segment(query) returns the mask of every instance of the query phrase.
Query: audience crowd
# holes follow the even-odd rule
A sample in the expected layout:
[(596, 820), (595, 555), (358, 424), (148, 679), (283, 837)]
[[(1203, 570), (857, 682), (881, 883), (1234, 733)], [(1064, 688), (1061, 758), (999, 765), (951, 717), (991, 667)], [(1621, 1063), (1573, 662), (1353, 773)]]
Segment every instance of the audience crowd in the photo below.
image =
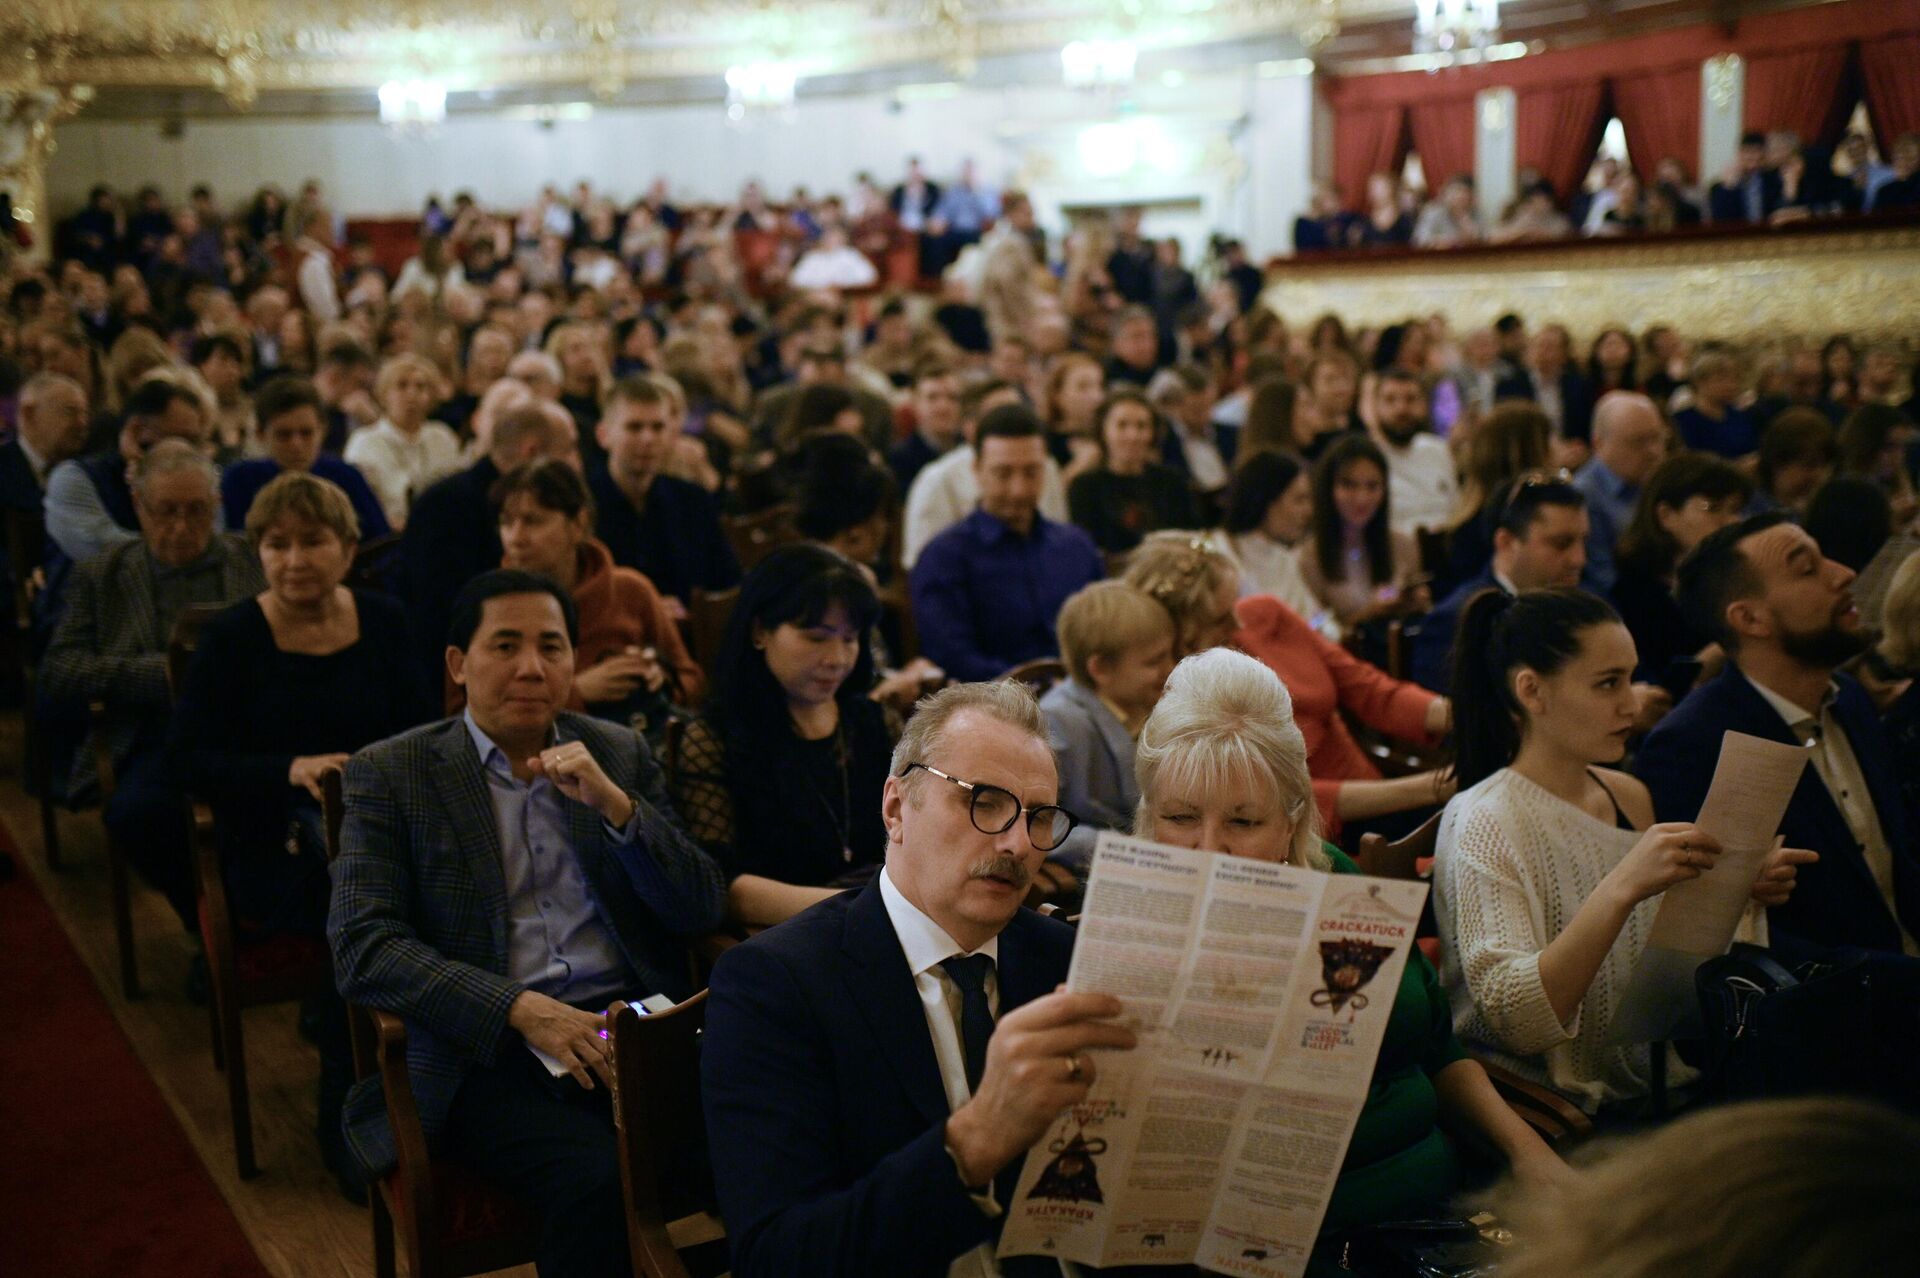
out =
[(1766, 227), (1856, 215), (1908, 213), (1920, 207), (1920, 134), (1901, 134), (1882, 158), (1868, 134), (1852, 130), (1833, 148), (1807, 146), (1792, 131), (1748, 132), (1740, 138), (1735, 161), (1710, 182), (1694, 180), (1682, 160), (1663, 156), (1648, 174), (1609, 155), (1598, 160), (1580, 187), (1565, 199), (1536, 169), (1522, 167), (1515, 176), (1514, 195), (1496, 219), (1488, 221), (1478, 207), (1471, 175), (1427, 175), (1440, 183), (1431, 193), (1389, 172), (1371, 174), (1363, 208), (1346, 209), (1330, 183), (1318, 185), (1307, 212), (1295, 221), (1294, 246), (1298, 254), (1403, 246), (1433, 249), (1662, 234), (1698, 226)]
[[(1329, 873), (1355, 873), (1367, 834), (1431, 839), (1435, 955), (1410, 961), (1312, 1272), (1333, 1272), (1350, 1231), (1422, 1214), (1508, 1170), (1525, 1190), (1565, 1195), (1577, 1174), (1500, 1098), (1486, 1064), (1558, 1090), (1602, 1124), (1644, 1125), (1713, 1085), (1686, 1043), (1621, 1042), (1611, 1026), (1666, 890), (1712, 872), (1725, 851), (1696, 822), (1726, 731), (1806, 746), (1811, 760), (1750, 888), (1740, 935), (1794, 964), (1863, 956), (1887, 988), (1911, 990), (1920, 950), (1920, 540), (1913, 352), (1844, 335), (1739, 347), (1656, 323), (1606, 329), (1580, 350), (1565, 325), (1516, 315), (1465, 333), (1439, 315), (1354, 332), (1335, 314), (1297, 332), (1260, 303), (1261, 277), (1231, 242), (1191, 269), (1131, 211), (1077, 227), (1056, 255), (1023, 196), (911, 167), (899, 186), (773, 207), (754, 185), (729, 209), (677, 208), (662, 182), (625, 207), (582, 184), (507, 215), (435, 200), (396, 279), (341, 232), (318, 184), (229, 213), (202, 187), (176, 208), (149, 187), (125, 210), (106, 189), (64, 226), (49, 269), (10, 268), (0, 329), (0, 488), (18, 597), (31, 600), (32, 716), (69, 806), (96, 799), (95, 732), (115, 775), (106, 824), (190, 933), (203, 927), (190, 868), (190, 798), (210, 803), (232, 908), (245, 935), (325, 938), (340, 992), (304, 1008), (321, 1060), (317, 1142), (343, 1193), (360, 1200), (397, 1157), (377, 1078), (352, 1081), (346, 1003), (403, 1017), (419, 1121), (432, 1142), (538, 1212), (542, 1274), (628, 1273), (604, 1013), (612, 1001), (694, 993), (687, 946), (719, 931), (740, 939), (712, 966), (704, 1060), (707, 1155), (737, 1274), (990, 1272), (996, 1184), (1133, 1036), (1117, 999), (1064, 990), (1073, 930), (1023, 903), (1077, 903), (1099, 829)], [(1903, 206), (1920, 144), (1906, 138), (1880, 181), (1759, 137), (1709, 194), (1616, 176), (1571, 217), (1532, 191), (1514, 216), (1567, 233)], [(1486, 239), (1459, 184), (1416, 211), (1387, 182), (1355, 230), (1329, 210), (1327, 244)], [(178, 622), (217, 606), (175, 687), (166, 660)], [(328, 867), (322, 800), (330, 772), (346, 793), (338, 859)], [(881, 292), (874, 263), (906, 246), (919, 287)]]

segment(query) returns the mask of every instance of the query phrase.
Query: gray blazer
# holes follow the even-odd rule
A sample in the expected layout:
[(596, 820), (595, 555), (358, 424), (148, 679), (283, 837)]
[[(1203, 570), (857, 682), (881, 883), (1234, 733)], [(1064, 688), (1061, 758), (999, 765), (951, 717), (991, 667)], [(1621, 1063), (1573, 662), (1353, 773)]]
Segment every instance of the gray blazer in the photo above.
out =
[[(156, 600), (154, 565), (142, 538), (111, 547), (76, 566), (67, 584), (65, 608), (42, 662), (40, 690), (54, 700), (103, 700), (111, 713), (106, 728), (107, 741), (114, 764), (125, 765), (143, 725), (163, 726), (171, 701), (166, 669), (168, 635), (161, 632)], [(211, 548), (220, 569), (220, 599), (211, 602), (232, 603), (252, 596), (266, 588), (257, 555), (242, 536), (216, 532)], [(76, 797), (90, 792), (96, 780), (90, 738), (76, 756), (68, 794)]]
[[(507, 902), (498, 832), (481, 764), (463, 720), (456, 716), (374, 744), (352, 757), (345, 772), (342, 850), (333, 867), (328, 929), (339, 988), (347, 1000), (398, 1015), (408, 1023), (408, 1074), (428, 1139), (437, 1138), (467, 1070), (525, 1048), (507, 1024), (508, 1008), (526, 987), (508, 977)], [(727, 886), (718, 866), (682, 833), (666, 797), (662, 770), (633, 730), (568, 712), (558, 718), (563, 734), (586, 745), (602, 768), (638, 805), (637, 832), (631, 844), (614, 840), (597, 812), (569, 802), (570, 839), (602, 917), (644, 988), (680, 999), (692, 994), (684, 942), (714, 930), (722, 920)], [(346, 1101), (344, 1123), (348, 1145), (370, 1175), (392, 1168), (396, 1158), (377, 1076), (357, 1083)]]
[(1134, 772), (1135, 743), (1118, 720), (1092, 689), (1071, 678), (1058, 682), (1040, 701), (1059, 770), (1061, 804), (1080, 819), (1078, 825), (1052, 857), (1084, 877), (1100, 829), (1130, 832), (1140, 797)]

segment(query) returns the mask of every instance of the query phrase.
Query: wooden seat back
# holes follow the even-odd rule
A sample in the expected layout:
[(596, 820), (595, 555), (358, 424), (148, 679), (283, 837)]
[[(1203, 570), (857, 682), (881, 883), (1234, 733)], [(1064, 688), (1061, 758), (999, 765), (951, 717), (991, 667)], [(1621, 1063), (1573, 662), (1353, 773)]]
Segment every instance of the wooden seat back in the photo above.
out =
[(1021, 663), (1011, 668), (1001, 676), (1002, 680), (1024, 684), (1036, 698), (1042, 697), (1056, 685), (1068, 677), (1066, 666), (1061, 660), (1053, 658), (1040, 658)]
[(704, 1182), (704, 1161), (688, 1156), (705, 1145), (699, 1082), (699, 1054), (708, 994), (703, 990), (669, 1010), (649, 1014), (629, 1004), (618, 1005), (610, 1015), (615, 1077), (613, 1099), (633, 1270), (637, 1278), (685, 1278), (724, 1263), (724, 1227), (710, 1208), (711, 1194)]
[(773, 550), (801, 539), (794, 522), (798, 511), (791, 503), (780, 503), (748, 515), (725, 517), (723, 527), (743, 571), (750, 571)]
[(709, 592), (697, 587), (692, 590), (689, 604), (687, 625), (689, 652), (706, 673), (710, 687), (714, 678), (718, 652), (729, 621), (740, 596), (740, 588), (736, 586), (723, 591)]

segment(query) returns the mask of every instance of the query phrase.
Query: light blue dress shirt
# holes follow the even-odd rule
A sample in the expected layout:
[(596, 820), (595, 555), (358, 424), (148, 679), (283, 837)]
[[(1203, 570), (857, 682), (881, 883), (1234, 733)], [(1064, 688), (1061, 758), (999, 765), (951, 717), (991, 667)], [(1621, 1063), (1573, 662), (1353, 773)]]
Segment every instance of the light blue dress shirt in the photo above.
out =
[[(507, 895), (508, 976), (531, 989), (571, 1005), (602, 1008), (617, 995), (635, 992), (638, 982), (612, 932), (602, 918), (577, 854), (568, 839), (567, 800), (544, 775), (526, 783), (514, 777), (508, 756), (476, 723), (469, 710), (462, 716), (481, 762), (499, 835), (502, 872)], [(613, 830), (613, 838), (630, 843), (638, 811), (626, 831)]]
[(1639, 485), (1629, 484), (1595, 457), (1589, 459), (1576, 474), (1573, 484), (1587, 498), (1589, 521), (1586, 561), (1581, 583), (1584, 587), (1604, 596), (1609, 594), (1617, 578), (1616, 553), (1619, 539), (1631, 522), (1640, 492)]

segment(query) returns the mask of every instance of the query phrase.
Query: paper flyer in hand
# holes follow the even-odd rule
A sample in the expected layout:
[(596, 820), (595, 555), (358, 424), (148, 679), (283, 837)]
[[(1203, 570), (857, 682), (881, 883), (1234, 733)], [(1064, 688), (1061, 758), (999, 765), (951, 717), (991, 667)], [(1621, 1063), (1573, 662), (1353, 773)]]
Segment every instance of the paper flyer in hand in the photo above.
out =
[(1751, 904), (1751, 889), (1810, 757), (1810, 749), (1727, 730), (1709, 790), (1694, 822), (1715, 839), (1721, 850), (1712, 867), (1693, 879), (1675, 884), (1663, 893), (1645, 947), (1619, 1000), (1607, 1034), (1615, 1042), (1648, 1043), (1700, 1033), (1694, 975), (1702, 960), (1724, 954), (1736, 938), (1766, 944), (1766, 912)]
[(1041, 1254), (1097, 1266), (1195, 1263), (1214, 1272), (1269, 1278), (1299, 1278), (1306, 1265), (1365, 1096), (1427, 891), (1422, 883), (1381, 880), (1185, 850), (1105, 832), (1099, 839), (1068, 982), (1069, 989), (1115, 994), (1141, 1037), (1134, 1052), (1098, 1054), (1096, 1083), (1085, 1102), (1063, 1113), (1027, 1157), (1002, 1234), (1000, 1255)]
[(1647, 941), (1649, 946), (1711, 958), (1725, 952), (1750, 898), (1751, 889), (1778, 830), (1811, 753), (1810, 749), (1731, 731), (1726, 731), (1710, 788), (1694, 823), (1719, 842), (1721, 851), (1712, 868), (1696, 878), (1667, 888)]

